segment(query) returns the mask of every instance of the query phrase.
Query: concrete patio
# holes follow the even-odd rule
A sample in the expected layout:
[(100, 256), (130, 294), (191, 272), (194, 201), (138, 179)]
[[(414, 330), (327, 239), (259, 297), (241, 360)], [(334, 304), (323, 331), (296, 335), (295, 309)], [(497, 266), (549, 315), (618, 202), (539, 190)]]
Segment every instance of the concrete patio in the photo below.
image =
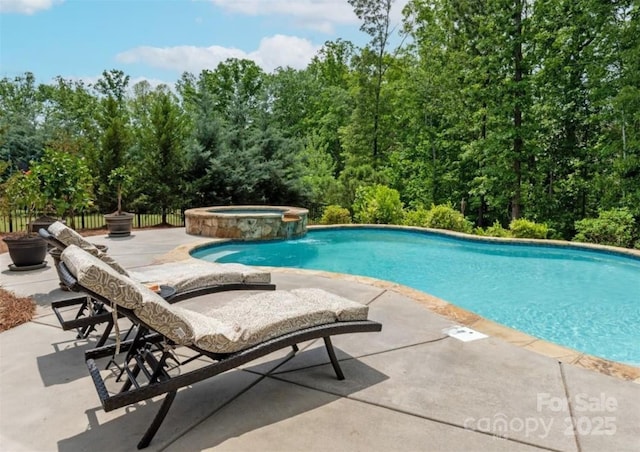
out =
[[(383, 332), (338, 336), (333, 340), (347, 380), (336, 381), (321, 340), (302, 344), (293, 358), (285, 350), (180, 391), (165, 421), (147, 450), (180, 451), (217, 450), (302, 451), (535, 451), (640, 451), (640, 385), (565, 363), (493, 337), (464, 342), (445, 334), (455, 323), (431, 311), (391, 285), (371, 284), (356, 278), (329, 277), (320, 273), (274, 269), (272, 277), (278, 288), (319, 287), (369, 305), (369, 318), (383, 323)], [(48, 304), (71, 295), (60, 290), (51, 258), (48, 268), (27, 272), (9, 272), (9, 255), (0, 253), (0, 287), (35, 298), (39, 308), (33, 321), (0, 334), (0, 451), (133, 451), (160, 404), (156, 400), (104, 413), (82, 356), (98, 337), (77, 341), (73, 332), (62, 331)], [(187, 235), (183, 227), (175, 229), (135, 231), (129, 238), (91, 237), (91, 242), (109, 245), (109, 253), (128, 269), (155, 262), (177, 247), (211, 240)]]

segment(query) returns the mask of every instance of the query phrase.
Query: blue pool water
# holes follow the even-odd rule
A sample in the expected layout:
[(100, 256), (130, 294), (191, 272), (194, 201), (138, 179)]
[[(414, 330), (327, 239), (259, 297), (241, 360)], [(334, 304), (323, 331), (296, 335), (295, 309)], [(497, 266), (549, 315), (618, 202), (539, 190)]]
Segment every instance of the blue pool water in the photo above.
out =
[(540, 338), (594, 355), (640, 367), (640, 260), (610, 253), (572, 248), (478, 242), (448, 237), (438, 234), (383, 228), (310, 230), (303, 238), (284, 241), (253, 243), (231, 243), (198, 250), (192, 256), (212, 261), (244, 263), (250, 265), (304, 268), (367, 276), (396, 282), (429, 293), (482, 316)]

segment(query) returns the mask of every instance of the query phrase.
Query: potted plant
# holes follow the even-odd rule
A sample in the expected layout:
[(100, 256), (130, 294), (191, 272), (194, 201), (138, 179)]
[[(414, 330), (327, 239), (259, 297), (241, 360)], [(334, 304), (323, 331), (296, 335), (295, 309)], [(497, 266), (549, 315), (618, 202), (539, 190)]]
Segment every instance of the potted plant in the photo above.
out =
[(39, 180), (44, 204), (43, 215), (32, 223), (32, 231), (36, 232), (42, 227), (46, 228), (55, 221), (62, 221), (66, 217), (71, 218), (71, 227), (75, 227), (75, 215), (80, 211), (91, 206), (93, 201), (92, 196), (92, 178), (85, 160), (77, 154), (46, 148), (40, 161), (31, 167), (32, 172)]
[(13, 214), (17, 212), (25, 213), (17, 220), (22, 222), (23, 227), (21, 232), (11, 234), (3, 238), (6, 244), (13, 263), (9, 266), (11, 270), (16, 271), (31, 270), (44, 267), (46, 264), (45, 260), (47, 249), (47, 243), (38, 235), (33, 232), (30, 226), (37, 212), (42, 209), (44, 201), (40, 187), (40, 179), (31, 171), (20, 171), (12, 174), (2, 186), (2, 208), (8, 213)]
[(104, 215), (107, 226), (109, 237), (121, 237), (130, 236), (134, 214), (122, 210), (122, 198), (131, 186), (133, 179), (127, 168), (123, 166), (119, 166), (111, 171), (108, 178), (109, 186), (116, 190), (117, 200), (117, 210), (112, 213)]
[[(93, 202), (92, 189), (92, 177), (85, 159), (74, 153), (46, 148), (40, 161), (31, 167), (31, 171), (40, 180), (40, 188), (43, 198), (43, 215), (31, 223), (31, 231), (36, 232), (41, 228), (46, 228), (55, 221), (60, 221), (64, 222), (64, 218), (69, 218), (71, 227), (75, 229), (75, 215), (82, 210), (92, 206)], [(57, 271), (60, 260), (61, 250), (55, 247), (49, 247), (49, 253), (53, 259), (54, 265)], [(61, 288), (68, 289), (65, 285), (61, 283)]]

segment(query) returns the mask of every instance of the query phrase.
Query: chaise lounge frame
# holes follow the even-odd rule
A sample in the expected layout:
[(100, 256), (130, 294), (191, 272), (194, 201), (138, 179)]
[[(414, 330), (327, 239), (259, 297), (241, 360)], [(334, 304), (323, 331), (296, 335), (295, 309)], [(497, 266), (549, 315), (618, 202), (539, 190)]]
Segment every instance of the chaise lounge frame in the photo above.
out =
[[(119, 370), (118, 381), (123, 381), (120, 391), (110, 395), (96, 362), (100, 358), (112, 357), (110, 364), (114, 362), (117, 345), (104, 346), (85, 351), (85, 361), (101, 402), (103, 409), (107, 412), (158, 396), (166, 394), (151, 423), (137, 445), (138, 449), (147, 448), (160, 427), (172, 404), (179, 389), (225, 372), (281, 349), (291, 347), (294, 355), (298, 350), (297, 344), (305, 341), (322, 338), (331, 363), (338, 380), (345, 379), (331, 341), (331, 335), (365, 332), (379, 332), (383, 328), (380, 323), (368, 320), (336, 322), (305, 328), (263, 342), (240, 351), (226, 354), (212, 353), (194, 345), (186, 346), (197, 354), (180, 365), (192, 362), (197, 358), (209, 358), (209, 363), (190, 371), (172, 376), (168, 371), (170, 359), (177, 361), (172, 352), (175, 345), (172, 341), (156, 331), (136, 316), (133, 311), (119, 306), (117, 310), (138, 326), (135, 339), (120, 343), (120, 351), (126, 353), (123, 363), (117, 366)], [(92, 298), (106, 304), (110, 301), (81, 285), (68, 269), (63, 262), (59, 262), (59, 268), (61, 277), (67, 286), (86, 293)]]
[[(64, 331), (76, 330), (78, 339), (85, 339), (94, 331), (98, 325), (107, 324), (95, 347), (102, 347), (108, 339), (114, 327), (114, 320), (113, 313), (106, 307), (109, 305), (91, 296), (84, 295), (82, 296), (51, 302), (51, 308)], [(188, 290), (178, 293), (173, 293), (165, 298), (168, 302), (173, 303), (205, 294), (227, 291), (240, 290), (276, 290), (275, 284), (267, 283), (229, 283), (225, 284), (213, 285)], [(49, 245), (62, 251), (68, 246), (52, 235), (46, 229), (40, 228), (39, 234)], [(77, 305), (77, 311), (73, 319), (65, 318), (62, 312), (64, 308), (68, 308)], [(60, 267), (58, 261), (56, 263), (61, 285), (69, 290), (76, 291), (73, 287), (68, 285), (66, 281), (60, 273)], [(118, 319), (123, 317), (119, 312)]]

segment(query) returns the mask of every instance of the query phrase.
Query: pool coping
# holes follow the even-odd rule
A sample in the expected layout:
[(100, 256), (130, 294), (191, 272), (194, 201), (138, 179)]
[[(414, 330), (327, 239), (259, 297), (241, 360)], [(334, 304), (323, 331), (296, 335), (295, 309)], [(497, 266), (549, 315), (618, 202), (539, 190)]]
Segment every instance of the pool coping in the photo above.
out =
[[(398, 293), (411, 299), (443, 317), (487, 335), (496, 337), (521, 348), (555, 359), (560, 362), (577, 366), (628, 381), (640, 384), (640, 367), (613, 361), (587, 354), (528, 334), (488, 319), (425, 292), (390, 281), (370, 277), (318, 270), (313, 270), (284, 267), (263, 267), (256, 267), (270, 272), (320, 276), (332, 279), (340, 279), (369, 285)], [(611, 246), (542, 239), (523, 239), (476, 236), (451, 231), (395, 225), (359, 225), (350, 225), (309, 226), (309, 229), (374, 228), (400, 229), (453, 237), (465, 240), (504, 243), (514, 243), (597, 250), (640, 259), (640, 250), (620, 248)], [(191, 252), (208, 246), (233, 241), (229, 239), (212, 239), (205, 242), (181, 245), (160, 258), (159, 262), (166, 262), (193, 259)]]

